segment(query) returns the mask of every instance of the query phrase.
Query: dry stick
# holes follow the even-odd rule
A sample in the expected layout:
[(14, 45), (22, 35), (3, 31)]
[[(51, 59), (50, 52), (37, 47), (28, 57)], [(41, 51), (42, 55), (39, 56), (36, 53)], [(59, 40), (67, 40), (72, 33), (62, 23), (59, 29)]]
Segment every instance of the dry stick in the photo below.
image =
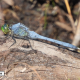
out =
[(80, 37), (80, 1), (79, 4), (79, 15), (77, 28), (76, 33), (74, 39), (72, 43), (73, 45), (78, 46), (79, 45)]
[[(2, 12), (2, 8), (0, 3), (0, 20), (4, 20), (4, 17)], [(0, 23), (0, 25), (3, 25), (4, 24), (4, 21), (3, 21), (3, 24), (2, 24), (2, 22)], [(1, 1), (0, 2), (1, 3)]]
[(69, 0), (64, 0), (67, 8), (68, 14), (71, 15), (71, 12), (70, 7), (68, 1)]
[(72, 31), (72, 28), (68, 25), (67, 24), (65, 25), (64, 23), (57, 21), (54, 23), (59, 26), (59, 27), (64, 29), (68, 31)]
[(73, 18), (71, 14), (70, 6), (69, 5), (68, 0), (64, 0), (64, 1), (66, 5), (69, 16), (67, 16), (69, 19), (73, 28), (73, 32), (75, 35), (76, 29), (76, 27), (75, 27)]
[(37, 75), (40, 80), (43, 80), (41, 78), (35, 69), (31, 66), (27, 64)]
[[(56, 21), (55, 24), (59, 26), (59, 27), (64, 29), (68, 31), (73, 31), (72, 27), (66, 24), (65, 25), (63, 21), (62, 23), (58, 21)], [(69, 15), (63, 11), (63, 10), (58, 7), (57, 8), (58, 11), (56, 12), (62, 15), (67, 16), (69, 19)], [(70, 18), (69, 21), (71, 22)]]
[(78, 46), (80, 39), (80, 15), (79, 18), (77, 28), (75, 36), (72, 43), (73, 45)]

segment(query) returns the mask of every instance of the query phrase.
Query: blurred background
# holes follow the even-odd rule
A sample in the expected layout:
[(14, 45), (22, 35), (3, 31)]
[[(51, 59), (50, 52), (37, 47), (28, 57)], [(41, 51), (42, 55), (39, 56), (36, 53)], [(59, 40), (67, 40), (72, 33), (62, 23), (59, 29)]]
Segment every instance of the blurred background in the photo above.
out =
[[(32, 30), (36, 32), (41, 35), (51, 38), (66, 42), (70, 43), (76, 46), (80, 47), (80, 1), (78, 0), (0, 0), (0, 28), (4, 23), (11, 24), (15, 24), (19, 22), (23, 23), (25, 25), (31, 29), (29, 30)], [(3, 34), (0, 29), (0, 36), (3, 35)]]

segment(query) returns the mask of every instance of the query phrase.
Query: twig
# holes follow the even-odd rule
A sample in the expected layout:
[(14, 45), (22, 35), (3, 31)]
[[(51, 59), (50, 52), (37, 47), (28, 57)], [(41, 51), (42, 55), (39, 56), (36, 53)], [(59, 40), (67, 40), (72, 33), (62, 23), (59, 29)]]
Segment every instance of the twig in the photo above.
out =
[(59, 26), (59, 27), (64, 29), (68, 31), (72, 31), (72, 28), (66, 24), (65, 26), (65, 24), (58, 21), (56, 21), (55, 24)]

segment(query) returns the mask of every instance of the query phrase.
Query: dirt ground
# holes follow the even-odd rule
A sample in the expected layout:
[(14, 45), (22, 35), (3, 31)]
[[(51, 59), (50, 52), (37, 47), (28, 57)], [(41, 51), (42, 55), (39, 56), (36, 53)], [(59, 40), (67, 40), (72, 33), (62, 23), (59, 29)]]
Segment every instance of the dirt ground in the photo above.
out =
[[(73, 80), (79, 80), (80, 78), (80, 67), (78, 68), (77, 68), (73, 66), (72, 67), (65, 65), (69, 63), (71, 64), (71, 63), (65, 60), (63, 60), (59, 58), (56, 56), (52, 56), (48, 57), (50, 56), (43, 54), (42, 53), (37, 51), (35, 54), (33, 50), (32, 52), (32, 50), (27, 52), (16, 51), (12, 50), (14, 51), (6, 51), (2, 53), (0, 53), (0, 68), (1, 66), (0, 71), (5, 71), (5, 76), (1, 77), (1, 80), (70, 80), (68, 79)], [(7, 56), (4, 56), (5, 55)]]
[[(2, 44), (0, 43), (1, 44), (0, 49), (0, 71), (4, 71), (5, 72), (5, 76), (1, 76), (0, 79), (1, 80), (79, 80), (80, 78), (80, 53), (74, 52), (64, 49), (59, 49), (59, 48), (45, 43), (45, 44), (41, 42), (37, 41), (34, 41), (35, 46), (31, 46), (35, 49), (33, 51), (30, 47), (28, 48), (23, 48), (23, 49), (21, 48), (23, 44), (20, 45), (21, 40), (17, 40), (17, 44), (16, 44), (11, 48), (8, 47), (13, 43), (11, 41), (7, 40), (6, 42)], [(27, 43), (27, 41), (24, 41), (24, 45), (28, 44)], [(18, 47), (21, 46), (20, 48)], [(31, 43), (32, 45), (32, 42)]]

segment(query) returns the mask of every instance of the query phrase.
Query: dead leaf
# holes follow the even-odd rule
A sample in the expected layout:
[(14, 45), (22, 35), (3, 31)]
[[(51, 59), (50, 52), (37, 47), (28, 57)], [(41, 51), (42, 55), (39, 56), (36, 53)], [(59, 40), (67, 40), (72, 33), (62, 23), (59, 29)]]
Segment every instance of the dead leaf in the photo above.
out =
[(11, 13), (13, 17), (17, 19), (18, 21), (19, 19), (19, 18), (17, 14), (15, 14), (17, 13), (9, 9), (7, 9), (3, 11), (4, 14)]
[(12, 0), (2, 0), (9, 5), (13, 6), (14, 5), (14, 1)]

